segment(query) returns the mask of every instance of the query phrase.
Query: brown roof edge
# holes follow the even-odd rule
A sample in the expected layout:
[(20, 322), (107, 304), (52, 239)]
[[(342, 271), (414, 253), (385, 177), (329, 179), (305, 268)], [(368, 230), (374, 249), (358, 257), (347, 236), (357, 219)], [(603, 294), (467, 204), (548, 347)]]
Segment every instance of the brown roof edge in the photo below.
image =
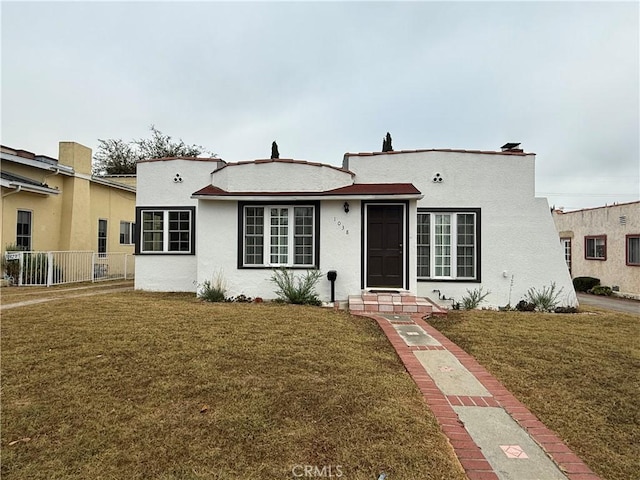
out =
[(212, 185), (208, 185), (192, 194), (193, 195), (232, 196), (301, 196), (364, 195), (420, 195), (421, 193), (412, 183), (397, 183), (381, 184), (365, 183), (363, 184), (353, 184), (329, 190), (321, 191), (252, 191), (237, 192), (225, 190)]
[(362, 156), (370, 156), (387, 155), (400, 154), (413, 153), (436, 152), (459, 153), (489, 154), (496, 155), (508, 155), (519, 156), (536, 155), (532, 152), (514, 151), (492, 151), (476, 150), (454, 149), (417, 149), (415, 150), (401, 150), (385, 152), (371, 152), (345, 153), (345, 157)]

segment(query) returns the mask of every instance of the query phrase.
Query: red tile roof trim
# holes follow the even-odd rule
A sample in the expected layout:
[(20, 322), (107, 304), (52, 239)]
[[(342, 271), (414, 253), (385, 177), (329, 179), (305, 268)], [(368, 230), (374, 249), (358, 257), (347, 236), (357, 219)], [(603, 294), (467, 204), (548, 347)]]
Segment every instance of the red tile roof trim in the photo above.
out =
[(224, 190), (215, 186), (209, 185), (191, 194), (196, 196), (325, 196), (342, 195), (346, 196), (351, 195), (420, 195), (421, 193), (413, 184), (407, 183), (396, 183), (392, 184), (354, 184), (347, 186), (325, 191), (278, 192), (235, 192)]
[(359, 156), (368, 156), (387, 155), (411, 153), (436, 152), (470, 153), (479, 154), (506, 155), (524, 156), (531, 155), (535, 155), (535, 153), (529, 153), (521, 151), (492, 151), (476, 150), (454, 149), (419, 149), (415, 150), (404, 150), (384, 152), (369, 152), (349, 153), (345, 153), (344, 157)]
[(307, 165), (321, 167), (327, 167), (339, 171), (347, 173), (354, 177), (354, 173), (344, 168), (332, 165), (315, 162), (311, 162), (303, 160), (287, 159), (259, 159), (255, 160), (245, 161), (232, 162), (226, 163), (215, 171), (221, 170), (227, 167), (238, 166), (252, 164), (282, 163), (292, 164)]
[(168, 157), (149, 159), (138, 160), (136, 163), (144, 163), (165, 161), (178, 160), (200, 161), (207, 162), (221, 162), (226, 163), (225, 161), (219, 158), (212, 158), (190, 157), (179, 156), (177, 157)]

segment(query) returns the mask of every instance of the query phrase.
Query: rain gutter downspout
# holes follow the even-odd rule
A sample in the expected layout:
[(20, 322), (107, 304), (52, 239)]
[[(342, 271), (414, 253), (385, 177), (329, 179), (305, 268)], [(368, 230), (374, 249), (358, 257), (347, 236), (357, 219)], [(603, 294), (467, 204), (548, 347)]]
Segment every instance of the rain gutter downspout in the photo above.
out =
[(4, 198), (10, 195), (15, 194), (20, 192), (22, 188), (22, 185), (17, 185), (17, 188), (13, 191), (7, 193), (3, 195), (2, 194), (2, 198)]

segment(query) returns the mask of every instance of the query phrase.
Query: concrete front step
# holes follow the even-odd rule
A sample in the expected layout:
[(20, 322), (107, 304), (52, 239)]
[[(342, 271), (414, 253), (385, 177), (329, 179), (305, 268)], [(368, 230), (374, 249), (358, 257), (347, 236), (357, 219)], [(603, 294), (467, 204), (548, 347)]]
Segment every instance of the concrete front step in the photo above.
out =
[(355, 313), (360, 313), (364, 312), (369, 313), (403, 313), (407, 314), (416, 313), (420, 313), (436, 315), (446, 315), (447, 311), (442, 309), (426, 298), (419, 297), (409, 292), (390, 293), (386, 292), (372, 292), (366, 291), (359, 295), (353, 295), (349, 296), (349, 310)]

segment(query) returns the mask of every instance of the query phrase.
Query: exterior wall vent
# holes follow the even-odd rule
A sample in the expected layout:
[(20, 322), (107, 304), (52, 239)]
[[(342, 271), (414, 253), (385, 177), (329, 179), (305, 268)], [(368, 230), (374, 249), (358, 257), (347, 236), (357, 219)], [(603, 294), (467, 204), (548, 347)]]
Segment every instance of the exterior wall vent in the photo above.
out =
[(622, 225), (626, 225), (627, 223), (627, 216), (625, 215), (623, 215), (619, 217), (619, 224)]

